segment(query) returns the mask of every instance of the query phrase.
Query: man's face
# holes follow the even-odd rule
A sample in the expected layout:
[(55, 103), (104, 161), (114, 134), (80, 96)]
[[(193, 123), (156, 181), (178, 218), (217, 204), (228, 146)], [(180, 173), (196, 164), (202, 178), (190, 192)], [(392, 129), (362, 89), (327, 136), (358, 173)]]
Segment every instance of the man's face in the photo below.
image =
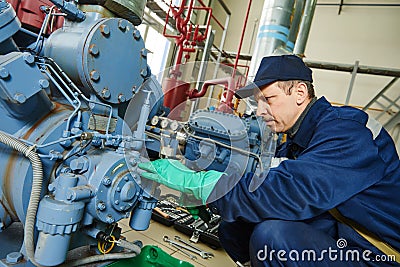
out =
[(285, 93), (283, 89), (278, 86), (278, 81), (259, 89), (262, 90), (255, 97), (258, 104), (257, 111), (257, 115), (263, 118), (267, 125), (273, 132), (280, 133), (286, 132), (288, 130), (292, 127), (301, 113), (299, 109), (298, 100), (297, 88), (298, 84), (294, 84), (290, 94)]

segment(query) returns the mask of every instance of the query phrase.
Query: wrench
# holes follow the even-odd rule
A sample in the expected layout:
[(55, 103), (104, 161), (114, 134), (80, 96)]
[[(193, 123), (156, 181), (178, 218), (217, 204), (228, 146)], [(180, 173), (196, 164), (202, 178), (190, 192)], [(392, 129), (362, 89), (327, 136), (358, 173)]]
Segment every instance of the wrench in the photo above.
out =
[(185, 251), (180, 247), (172, 243), (169, 244), (172, 246), (182, 253), (190, 258), (190, 259), (195, 260), (198, 258), (196, 256), (189, 253)]
[(205, 259), (208, 258), (212, 257), (212, 256), (208, 254), (208, 253), (204, 251), (200, 251), (189, 246), (185, 245), (182, 244), (174, 241), (168, 238), (168, 236), (164, 236), (163, 239), (164, 242), (167, 242), (174, 245), (192, 252), (197, 254), (201, 256), (201, 257)]
[(203, 251), (199, 248), (188, 242), (184, 240), (178, 236), (175, 236), (175, 240), (179, 241), (190, 247), (191, 247), (196, 250), (204, 252), (204, 253), (210, 257), (213, 257), (214, 255), (213, 253), (209, 252)]

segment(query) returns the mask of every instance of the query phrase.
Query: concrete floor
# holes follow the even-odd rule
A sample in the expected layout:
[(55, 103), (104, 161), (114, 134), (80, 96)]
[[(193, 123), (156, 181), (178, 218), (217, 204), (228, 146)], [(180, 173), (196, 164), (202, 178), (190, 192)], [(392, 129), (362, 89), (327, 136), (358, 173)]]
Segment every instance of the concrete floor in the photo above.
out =
[(211, 258), (204, 259), (199, 256), (195, 260), (191, 260), (188, 256), (184, 254), (167, 243), (162, 240), (165, 235), (172, 239), (176, 235), (189, 242), (189, 237), (171, 227), (168, 227), (152, 220), (149, 227), (146, 231), (135, 231), (130, 229), (128, 225), (130, 221), (126, 220), (123, 220), (118, 223), (122, 229), (122, 235), (126, 237), (130, 241), (138, 240), (142, 241), (144, 245), (155, 245), (174, 257), (192, 264), (196, 267), (202, 266), (211, 267), (235, 267), (237, 266), (230, 258), (222, 248), (216, 250), (203, 243), (199, 242), (195, 245), (205, 251), (213, 253), (215, 256)]

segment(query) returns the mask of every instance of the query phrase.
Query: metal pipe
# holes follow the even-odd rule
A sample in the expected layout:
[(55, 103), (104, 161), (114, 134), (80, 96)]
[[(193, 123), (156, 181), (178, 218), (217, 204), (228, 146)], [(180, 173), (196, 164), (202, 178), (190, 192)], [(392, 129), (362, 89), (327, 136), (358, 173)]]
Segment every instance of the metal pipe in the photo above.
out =
[(283, 1), (273, 0), (265, 0), (259, 26), (258, 32), (254, 49), (250, 66), (249, 76), (253, 78), (263, 57), (272, 55), (278, 47), (285, 47), (288, 38), (291, 21), (292, 12), (294, 4), (294, 0), (287, 0)]
[(357, 60), (355, 63), (352, 73), (352, 77), (350, 83), (347, 95), (345, 102), (345, 105), (348, 105), (350, 101), (350, 99), (352, 92), (356, 77), (357, 71), (359, 65), (359, 61)]
[(241, 50), (241, 49), (243, 42), (245, 32), (249, 15), (250, 10), (252, 2), (252, 0), (249, 0), (247, 8), (247, 11), (245, 16), (245, 20), (243, 26), (240, 40), (238, 50), (235, 61), (234, 66), (234, 70), (232, 76), (233, 77), (234, 77), (237, 67)]
[(306, 0), (304, 11), (304, 13), (301, 21), (300, 26), (298, 37), (295, 44), (294, 50), (294, 54), (299, 55), (304, 55), (304, 53), (309, 34), (310, 29), (313, 18), (317, 0)]
[[(354, 68), (354, 64), (349, 64), (333, 63), (313, 61), (306, 59), (304, 61), (307, 66), (311, 68), (330, 70), (348, 72), (352, 72)], [(358, 73), (383, 76), (394, 77), (400, 77), (400, 69), (385, 68), (375, 67), (369, 66), (359, 65), (357, 70), (357, 74)]]
[(287, 49), (291, 52), (294, 50), (294, 45), (295, 47), (296, 40), (299, 35), (299, 30), (300, 26), (303, 16), (305, 1), (303, 0), (296, 0), (294, 10), (293, 18), (289, 33), (288, 40), (286, 44)]
[(366, 3), (357, 3), (359, 4), (352, 3), (354, 4), (348, 3), (341, 3), (343, 4), (335, 3), (319, 3), (316, 5), (321, 6), (358, 6), (375, 7), (399, 7), (400, 5), (400, 4), (384, 4)]

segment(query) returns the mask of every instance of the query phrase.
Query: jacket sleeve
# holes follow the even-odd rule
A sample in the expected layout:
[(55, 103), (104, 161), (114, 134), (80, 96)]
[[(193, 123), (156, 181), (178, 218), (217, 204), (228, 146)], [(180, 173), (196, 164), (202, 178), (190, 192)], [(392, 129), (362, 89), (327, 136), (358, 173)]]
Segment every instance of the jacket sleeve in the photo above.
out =
[[(365, 125), (355, 120), (347, 119), (334, 119), (329, 121), (320, 122), (315, 129), (307, 148), (302, 152), (296, 160), (284, 160), (280, 165), (259, 177), (249, 173), (242, 177), (232, 189), (222, 197), (209, 205), (220, 214), (225, 221), (243, 220), (254, 223), (267, 219), (302, 220), (314, 217), (344, 202), (377, 182), (384, 177), (385, 165), (380, 157), (371, 133)], [(222, 195), (223, 190), (231, 183), (232, 177), (223, 176), (216, 185), (213, 194)], [(249, 192), (249, 185), (252, 179), (261, 179), (263, 183), (253, 192)]]

